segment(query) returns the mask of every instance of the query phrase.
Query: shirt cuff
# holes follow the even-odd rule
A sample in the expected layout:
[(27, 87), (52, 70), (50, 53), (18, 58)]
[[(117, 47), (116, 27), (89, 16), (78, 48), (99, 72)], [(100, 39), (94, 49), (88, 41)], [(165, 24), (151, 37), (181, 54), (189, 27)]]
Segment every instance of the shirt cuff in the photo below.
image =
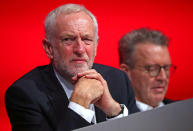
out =
[(80, 105), (74, 102), (71, 102), (71, 100), (68, 106), (68, 108), (69, 108), (78, 114), (83, 118), (90, 123), (91, 123), (91, 122), (93, 118), (95, 113), (93, 113), (95, 112), (89, 109), (87, 109)]
[(109, 119), (110, 118), (105, 118), (108, 120), (113, 120), (124, 117), (128, 116), (128, 111), (127, 107), (123, 104), (119, 104), (124, 107), (123, 109), (123, 113), (118, 115), (119, 116), (114, 117)]

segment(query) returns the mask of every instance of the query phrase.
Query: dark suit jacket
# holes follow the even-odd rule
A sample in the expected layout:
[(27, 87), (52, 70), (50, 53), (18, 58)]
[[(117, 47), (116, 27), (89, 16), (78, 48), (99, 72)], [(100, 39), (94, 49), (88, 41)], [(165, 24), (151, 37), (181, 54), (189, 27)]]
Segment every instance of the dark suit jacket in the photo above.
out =
[(165, 98), (163, 101), (164, 104), (169, 104), (174, 102), (175, 101)]
[[(19, 79), (9, 87), (7, 91), (5, 96), (5, 100), (7, 112), (11, 122), (12, 130), (17, 131), (57, 131), (66, 131), (83, 127), (90, 125), (87, 121), (71, 110), (67, 107), (69, 102), (65, 93), (65, 92), (55, 76), (52, 65), (47, 65), (45, 66), (37, 67)], [(118, 102), (127, 106), (129, 113), (133, 113), (138, 111), (135, 102), (134, 94), (129, 82), (128, 78), (125, 73), (117, 69), (110, 67), (98, 64), (94, 64), (93, 68), (99, 72), (107, 82), (110, 92), (113, 98)], [(97, 122), (101, 122), (106, 120), (105, 114), (99, 109), (96, 106), (95, 109)]]

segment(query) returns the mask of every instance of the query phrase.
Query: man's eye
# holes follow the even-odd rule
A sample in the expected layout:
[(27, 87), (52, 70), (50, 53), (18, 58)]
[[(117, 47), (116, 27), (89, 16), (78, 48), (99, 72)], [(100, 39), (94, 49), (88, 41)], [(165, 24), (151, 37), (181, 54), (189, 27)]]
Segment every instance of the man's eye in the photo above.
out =
[(76, 39), (73, 37), (65, 37), (67, 38), (62, 38), (61, 41), (64, 42), (72, 42)]
[(152, 66), (148, 68), (150, 69), (148, 70), (153, 71), (158, 69), (160, 68), (156, 66)]
[(86, 38), (81, 39), (84, 41), (90, 41), (90, 39)]
[(91, 45), (93, 43), (93, 39), (89, 38), (84, 38), (83, 37), (82, 42), (83, 40), (86, 45)]
[(172, 66), (165, 66), (164, 69), (168, 71), (169, 69), (170, 71), (170, 67)]
[(62, 41), (69, 41), (71, 39), (69, 38), (63, 38)]

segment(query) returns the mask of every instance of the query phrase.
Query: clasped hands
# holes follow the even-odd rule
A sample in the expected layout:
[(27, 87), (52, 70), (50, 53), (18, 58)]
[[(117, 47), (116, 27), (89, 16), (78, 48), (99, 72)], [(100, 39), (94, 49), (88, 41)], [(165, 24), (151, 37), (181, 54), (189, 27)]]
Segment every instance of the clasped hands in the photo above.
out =
[(116, 116), (121, 110), (120, 104), (113, 99), (110, 93), (108, 88), (107, 83), (100, 74), (93, 69), (92, 69), (81, 73), (79, 73), (73, 77), (72, 76), (72, 81), (74, 81), (74, 90), (70, 99), (70, 101), (74, 102), (88, 109), (91, 103), (92, 104), (93, 104), (99, 108), (109, 117)]

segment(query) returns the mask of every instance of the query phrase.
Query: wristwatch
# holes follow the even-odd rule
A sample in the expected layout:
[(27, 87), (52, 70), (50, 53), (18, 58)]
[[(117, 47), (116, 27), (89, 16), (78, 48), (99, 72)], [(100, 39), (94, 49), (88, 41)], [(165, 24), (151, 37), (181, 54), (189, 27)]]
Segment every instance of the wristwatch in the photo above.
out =
[(116, 116), (109, 116), (111, 117), (107, 116), (108, 120), (109, 119), (116, 117), (121, 114), (123, 114), (124, 110), (124, 105), (120, 104), (121, 110)]

